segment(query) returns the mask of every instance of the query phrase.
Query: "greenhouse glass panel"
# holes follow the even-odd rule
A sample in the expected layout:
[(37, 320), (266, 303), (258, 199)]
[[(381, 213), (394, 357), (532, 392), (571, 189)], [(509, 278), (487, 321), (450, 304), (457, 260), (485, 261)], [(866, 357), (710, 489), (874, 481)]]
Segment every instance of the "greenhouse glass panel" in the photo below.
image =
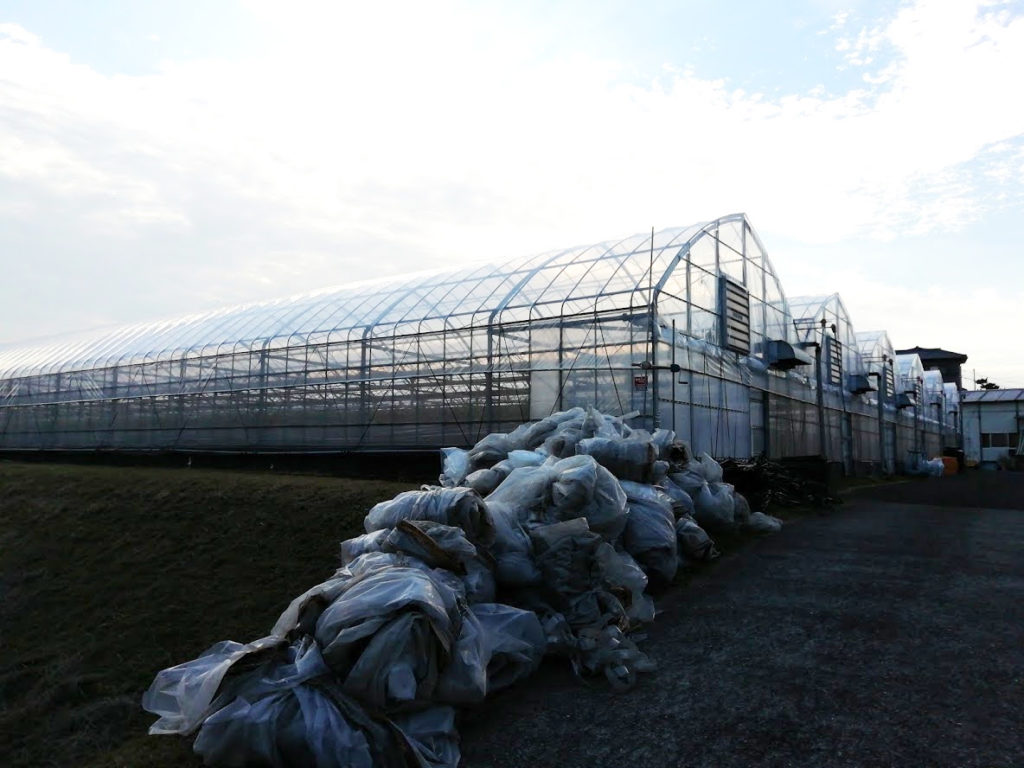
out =
[[(804, 372), (766, 371), (750, 362), (771, 340), (796, 341), (792, 312), (767, 255), (745, 216), (738, 214), (711, 221), (515, 259), (370, 281), (290, 297), (0, 350), (0, 448), (59, 450), (193, 450), (283, 452), (430, 449), (446, 444), (468, 445), (485, 434), (574, 405), (592, 405), (613, 414), (632, 414), (633, 426), (655, 429), (660, 419), (678, 425), (699, 449), (747, 456), (755, 443), (784, 455), (816, 450), (806, 437), (816, 429), (815, 396)], [(749, 295), (751, 356), (722, 348), (719, 286), (723, 274), (746, 286)], [(837, 303), (827, 314), (844, 349), (862, 346)], [(827, 423), (840, 423), (838, 400)]]

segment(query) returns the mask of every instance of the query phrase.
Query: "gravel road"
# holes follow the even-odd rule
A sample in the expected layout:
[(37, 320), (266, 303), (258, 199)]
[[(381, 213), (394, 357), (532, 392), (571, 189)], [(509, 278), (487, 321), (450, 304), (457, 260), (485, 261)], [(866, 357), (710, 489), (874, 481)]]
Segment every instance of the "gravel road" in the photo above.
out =
[(857, 492), (836, 512), (795, 521), (778, 536), (758, 540), (658, 598), (659, 613), (643, 646), (660, 666), (624, 695), (580, 683), (561, 665), (549, 663), (527, 684), (494, 698), (468, 715), (461, 724), (466, 768), (544, 766), (834, 766), (1024, 766), (1024, 512), (1024, 475), (974, 472), (966, 476), (907, 483)]

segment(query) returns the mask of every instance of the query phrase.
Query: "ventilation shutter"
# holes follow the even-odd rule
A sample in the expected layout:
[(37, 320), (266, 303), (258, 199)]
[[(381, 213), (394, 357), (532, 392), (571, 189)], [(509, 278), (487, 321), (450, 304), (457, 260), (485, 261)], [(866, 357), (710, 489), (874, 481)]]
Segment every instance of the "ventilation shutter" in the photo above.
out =
[(840, 342), (836, 338), (827, 337), (828, 357), (828, 379), (831, 384), (839, 386), (842, 382), (842, 351)]
[(723, 276), (720, 280), (720, 293), (722, 325), (722, 346), (729, 349), (745, 355), (750, 353), (751, 344), (750, 331), (750, 309), (749, 294), (744, 286)]

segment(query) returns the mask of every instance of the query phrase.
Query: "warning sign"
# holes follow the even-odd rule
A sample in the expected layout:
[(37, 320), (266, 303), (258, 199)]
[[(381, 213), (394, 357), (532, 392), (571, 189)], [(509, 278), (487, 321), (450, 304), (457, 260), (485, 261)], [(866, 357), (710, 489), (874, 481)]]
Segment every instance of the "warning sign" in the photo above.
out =
[(639, 391), (643, 391), (647, 390), (648, 378), (645, 374), (640, 376), (633, 376), (633, 382), (634, 390)]

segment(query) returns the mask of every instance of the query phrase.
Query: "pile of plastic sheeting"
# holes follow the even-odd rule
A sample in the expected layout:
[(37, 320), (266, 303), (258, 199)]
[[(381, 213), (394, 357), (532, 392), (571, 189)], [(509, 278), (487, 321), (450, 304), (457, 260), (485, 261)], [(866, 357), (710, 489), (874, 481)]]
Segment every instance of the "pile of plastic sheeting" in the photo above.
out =
[(567, 658), (579, 675), (601, 677), (617, 690), (627, 688), (654, 665), (637, 645), (638, 630), (655, 619), (649, 583), (671, 583), (679, 567), (712, 560), (719, 555), (709, 533), (737, 530), (765, 533), (778, 530), (782, 522), (756, 511), (722, 479), (722, 468), (707, 454), (696, 457), (667, 429), (649, 433), (591, 409), (577, 408), (485, 438), (468, 450), (445, 448), (440, 484), (404, 493), (374, 506), (364, 517), (365, 534), (340, 543), (341, 566), (331, 577), (293, 599), (267, 636), (247, 644), (220, 642), (192, 661), (161, 671), (143, 698), (143, 707), (160, 717), (149, 733), (195, 735), (194, 749), (209, 766), (409, 766), (453, 768), (460, 762), (455, 708), (473, 704), (533, 674), (545, 655)]

